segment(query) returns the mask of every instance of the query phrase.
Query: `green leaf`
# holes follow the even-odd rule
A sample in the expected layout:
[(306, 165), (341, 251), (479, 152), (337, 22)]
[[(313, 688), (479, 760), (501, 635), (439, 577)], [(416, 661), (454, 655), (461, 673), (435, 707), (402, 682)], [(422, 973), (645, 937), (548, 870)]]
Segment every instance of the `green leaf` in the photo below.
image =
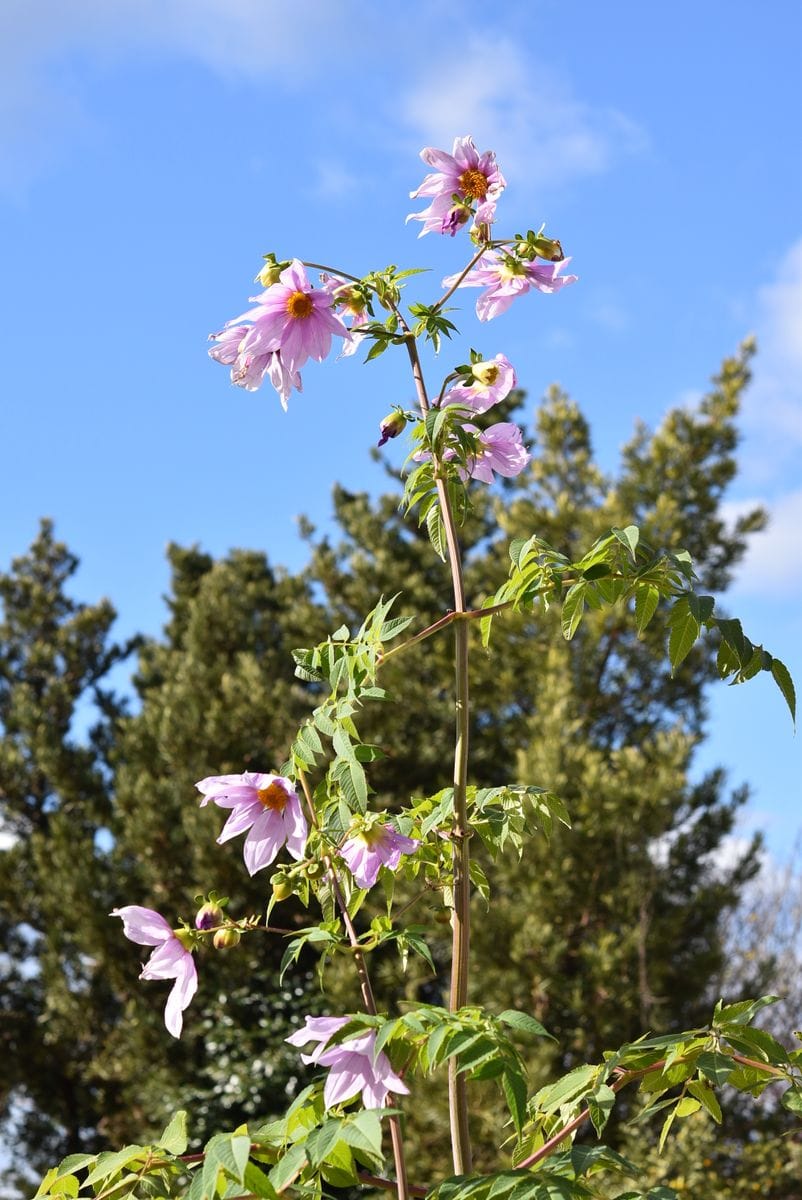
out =
[(614, 527), (612, 529), (612, 533), (618, 541), (628, 549), (634, 562), (636, 559), (636, 550), (639, 540), (639, 530), (637, 526), (630, 525), (622, 529)]
[(505, 1010), (498, 1015), (498, 1020), (512, 1028), (539, 1037), (544, 1037), (555, 1040), (548, 1032), (539, 1021), (530, 1015), (516, 1010)]
[(642, 636), (653, 617), (658, 606), (660, 595), (659, 589), (651, 584), (643, 584), (637, 588), (635, 599), (635, 610), (636, 624), (638, 636)]
[(504, 1071), (501, 1078), (502, 1087), (508, 1108), (512, 1117), (517, 1132), (520, 1137), (526, 1117), (526, 1109), (527, 1091), (525, 1079), (522, 1074), (507, 1067)]
[(307, 1156), (312, 1167), (317, 1167), (326, 1157), (329, 1152), (342, 1137), (343, 1129), (343, 1121), (336, 1119), (329, 1119), (321, 1126), (310, 1134), (306, 1140), (305, 1145)]
[(802, 1117), (802, 1090), (796, 1087), (790, 1087), (781, 1095), (781, 1104), (787, 1110)]
[(432, 546), (440, 559), (445, 563), (447, 555), (447, 546), (444, 525), (439, 504), (435, 504), (430, 507), (426, 516), (426, 527)]
[(245, 1168), (243, 1178), (243, 1184), (246, 1191), (265, 1200), (276, 1200), (277, 1194), (266, 1173), (254, 1162), (248, 1161)]
[(796, 698), (793, 680), (786, 666), (780, 660), (774, 657), (771, 664), (771, 674), (782, 694), (790, 711), (792, 718), (795, 724)]
[(615, 1104), (616, 1094), (610, 1086), (603, 1083), (596, 1090), (592, 1096), (588, 1098), (588, 1107), (592, 1123), (598, 1136), (600, 1137)]
[(381, 1120), (376, 1109), (360, 1111), (344, 1125), (342, 1133), (343, 1139), (356, 1153), (358, 1157), (367, 1157), (371, 1164), (380, 1163), (382, 1159), (382, 1133)]
[(687, 597), (681, 597), (674, 605), (670, 619), (669, 657), (673, 673), (687, 656), (699, 636), (700, 630), (699, 622), (690, 609)]
[(676, 1114), (680, 1119), (693, 1114), (701, 1109), (701, 1104), (699, 1100), (689, 1096), (686, 1096), (679, 1100), (676, 1109)]
[(269, 1181), (278, 1193), (282, 1191), (296, 1178), (307, 1162), (306, 1150), (304, 1143), (297, 1143), (290, 1148), (275, 1165), (269, 1173)]
[(178, 1156), (183, 1155), (186, 1151), (188, 1143), (187, 1122), (187, 1112), (179, 1109), (174, 1115), (155, 1144), (172, 1155)]
[(572, 639), (584, 615), (585, 597), (588, 585), (583, 580), (571, 586), (566, 594), (563, 602), (561, 622), (563, 636), (567, 641)]
[(117, 1151), (101, 1153), (98, 1157), (97, 1166), (86, 1176), (85, 1185), (90, 1185), (110, 1177), (138, 1158), (143, 1157), (146, 1152), (146, 1148), (136, 1144), (131, 1144)]
[(722, 1119), (721, 1109), (716, 1096), (712, 1088), (704, 1081), (699, 1080), (689, 1083), (688, 1090), (702, 1105), (710, 1114), (717, 1123), (721, 1125)]
[(700, 1072), (716, 1085), (721, 1086), (727, 1082), (735, 1064), (729, 1056), (716, 1052), (702, 1052), (695, 1061)]

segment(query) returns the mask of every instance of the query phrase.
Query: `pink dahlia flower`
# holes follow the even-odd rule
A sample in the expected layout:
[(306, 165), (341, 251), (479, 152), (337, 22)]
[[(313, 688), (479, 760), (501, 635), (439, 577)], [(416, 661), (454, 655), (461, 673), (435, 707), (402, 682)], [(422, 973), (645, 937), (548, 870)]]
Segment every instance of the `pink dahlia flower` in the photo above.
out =
[(452, 235), (473, 215), (473, 228), (494, 223), (496, 202), (507, 184), (497, 165), (493, 151), (479, 154), (471, 137), (457, 137), (454, 142), (452, 154), (427, 146), (419, 155), (426, 164), (435, 168), (434, 172), (426, 176), (419, 188), (410, 193), (411, 198), (432, 197), (432, 203), (423, 212), (410, 214), (406, 219), (424, 222), (419, 237), (431, 231)]
[(347, 839), (338, 852), (350, 869), (355, 881), (360, 888), (371, 888), (376, 882), (380, 868), (385, 866), (392, 870), (397, 868), (402, 855), (412, 853), (420, 844), (418, 840), (406, 837), (397, 832), (390, 825), (373, 825), (362, 830)]
[(375, 1031), (369, 1030), (362, 1035), (326, 1049), (330, 1037), (348, 1022), (349, 1017), (305, 1017), (305, 1027), (286, 1038), (287, 1043), (300, 1047), (311, 1041), (319, 1043), (312, 1053), (301, 1055), (302, 1062), (331, 1068), (324, 1089), (324, 1103), (327, 1109), (353, 1098), (361, 1091), (364, 1108), (383, 1108), (389, 1092), (408, 1095), (409, 1089), (394, 1071), (386, 1055), (375, 1051)]
[(248, 830), (243, 849), (244, 861), (250, 876), (270, 865), (284, 844), (292, 857), (298, 860), (303, 857), (308, 829), (298, 796), (288, 778), (264, 773), (245, 773), (240, 775), (227, 775), (203, 779), (195, 785), (202, 794), (201, 807), (211, 802), (232, 811), (217, 841), (220, 845)]
[(332, 296), (325, 289), (314, 289), (308, 279), (302, 263), (295, 258), (280, 274), (278, 280), (253, 300), (257, 306), (228, 322), (225, 330), (209, 336), (218, 344), (209, 352), (215, 360), (230, 365), (232, 382), (249, 390), (256, 390), (267, 375), (279, 394), (284, 408), (292, 388), (301, 389), (300, 369), (310, 357), (319, 362), (329, 354), (334, 333), (350, 341), (350, 334), (341, 319), (334, 313)]
[[(488, 251), (479, 264), (470, 271), (460, 283), (459, 287), (482, 287), (486, 289), (476, 302), (476, 314), (480, 321), (487, 321), (507, 310), (515, 299), (532, 289), (551, 294), (578, 280), (576, 275), (561, 276), (561, 272), (572, 259), (568, 258), (555, 262), (530, 262), (518, 259), (499, 251)], [(460, 276), (453, 275), (443, 280), (443, 287), (452, 287)]]
[(497, 354), (494, 359), (473, 364), (472, 371), (473, 378), (471, 383), (467, 385), (462, 384), (449, 389), (443, 397), (442, 405), (458, 404), (476, 413), (482, 413), (505, 399), (517, 382), (514, 369), (508, 359), (502, 354)]
[(196, 967), (191, 953), (161, 915), (152, 910), (134, 905), (112, 910), (110, 915), (122, 918), (125, 937), (140, 945), (157, 947), (141, 971), (140, 978), (146, 980), (175, 979), (174, 983), (167, 1000), (164, 1012), (165, 1025), (169, 1033), (176, 1038), (180, 1038), (183, 1021), (183, 1011), (187, 1008), (196, 992), (198, 984)]
[(532, 457), (525, 448), (521, 429), (513, 423), (499, 422), (480, 434), (476, 427), (471, 425), (464, 426), (468, 431), (479, 433), (476, 456), (468, 462), (467, 470), (470, 476), (489, 484), (494, 482), (494, 471), (505, 477), (516, 477), (526, 466)]

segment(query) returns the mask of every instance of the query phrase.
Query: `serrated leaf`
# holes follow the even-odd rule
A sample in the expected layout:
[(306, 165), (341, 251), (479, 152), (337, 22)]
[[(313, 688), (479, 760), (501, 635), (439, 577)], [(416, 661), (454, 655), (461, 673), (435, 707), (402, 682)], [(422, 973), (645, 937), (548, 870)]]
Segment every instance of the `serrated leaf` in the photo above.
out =
[(618, 541), (628, 549), (633, 561), (635, 561), (636, 555), (636, 551), (639, 540), (639, 530), (637, 526), (631, 525), (622, 528), (613, 527), (612, 533)]
[(676, 1114), (678, 1118), (683, 1118), (693, 1114), (701, 1109), (701, 1102), (697, 1099), (689, 1096), (685, 1096), (677, 1103)]
[(441, 560), (445, 562), (447, 555), (447, 547), (444, 526), (439, 504), (435, 504), (429, 509), (426, 515), (426, 526), (430, 541), (435, 551)]
[(687, 656), (698, 638), (700, 631), (700, 626), (698, 621), (691, 611), (686, 598), (682, 597), (673, 607), (670, 620), (669, 657), (673, 673)]
[(785, 664), (775, 657), (771, 664), (771, 674), (786, 702), (795, 724), (796, 698), (793, 680)]
[(721, 1086), (726, 1083), (735, 1065), (731, 1058), (718, 1052), (703, 1052), (696, 1060), (697, 1067), (702, 1074), (716, 1085)]
[(720, 1106), (716, 1096), (712, 1088), (705, 1081), (697, 1080), (689, 1083), (688, 1090), (701, 1104), (717, 1123), (721, 1125), (722, 1119), (722, 1114)]
[(109, 1152), (99, 1155), (96, 1167), (86, 1176), (85, 1185), (91, 1185), (98, 1181), (105, 1179), (116, 1173), (146, 1152), (146, 1148), (136, 1144), (131, 1144), (115, 1152)]
[(496, 1018), (509, 1027), (539, 1037), (544, 1037), (555, 1040), (548, 1032), (540, 1022), (530, 1015), (516, 1010), (505, 1010)]
[(174, 1115), (155, 1144), (172, 1155), (178, 1156), (183, 1155), (186, 1151), (188, 1143), (187, 1120), (187, 1111), (179, 1110)]
[(781, 1104), (786, 1110), (796, 1114), (802, 1116), (802, 1090), (795, 1087), (790, 1087), (781, 1095)]
[(601, 1084), (596, 1090), (592, 1096), (588, 1098), (588, 1107), (592, 1123), (598, 1136), (600, 1137), (615, 1104), (616, 1096), (612, 1088), (606, 1084)]
[(567, 641), (572, 639), (582, 619), (584, 613), (587, 584), (582, 581), (573, 585), (568, 591), (565, 596), (562, 607), (561, 623), (563, 636)]
[(276, 1200), (277, 1194), (267, 1175), (256, 1163), (249, 1161), (246, 1165), (243, 1177), (243, 1184), (246, 1191), (264, 1200)]
[(296, 1143), (288, 1151), (275, 1165), (269, 1173), (269, 1181), (276, 1191), (280, 1192), (290, 1185), (307, 1163), (306, 1149), (303, 1143)]
[(317, 1167), (326, 1157), (329, 1152), (341, 1138), (343, 1122), (336, 1119), (329, 1119), (321, 1126), (313, 1131), (307, 1138), (305, 1143), (306, 1153), (310, 1163), (313, 1167)]
[(660, 595), (659, 589), (651, 584), (644, 584), (638, 588), (635, 598), (635, 611), (637, 634), (642, 636), (656, 612), (659, 603)]
[(526, 1117), (526, 1107), (527, 1091), (525, 1079), (519, 1072), (506, 1068), (501, 1077), (502, 1087), (508, 1108), (517, 1132), (520, 1137)]

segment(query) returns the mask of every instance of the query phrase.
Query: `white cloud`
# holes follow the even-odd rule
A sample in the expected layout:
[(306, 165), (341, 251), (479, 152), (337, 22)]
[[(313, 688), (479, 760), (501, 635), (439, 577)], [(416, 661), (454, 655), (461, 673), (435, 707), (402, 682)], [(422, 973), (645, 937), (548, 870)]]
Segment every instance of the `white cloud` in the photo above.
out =
[(644, 149), (646, 140), (643, 130), (621, 113), (609, 108), (593, 108), (577, 99), (565, 82), (549, 68), (527, 57), (521, 48), (505, 37), (473, 37), (466, 45), (450, 47), (400, 98), (399, 112), (418, 140), (450, 149), (454, 133), (471, 133), (481, 150), (492, 146), (508, 175), (542, 191), (608, 168), (619, 156)]
[(774, 279), (759, 289), (757, 297), (757, 330), (759, 353), (756, 359), (753, 384), (746, 396), (744, 407), (744, 426), (748, 437), (744, 461), (747, 477), (763, 486), (780, 479), (790, 469), (798, 481), (798, 457), (802, 444), (802, 238), (788, 250), (778, 267)]
[(86, 100), (85, 70), (76, 70), (75, 61), (107, 67), (122, 59), (174, 56), (198, 62), (224, 77), (276, 79), (290, 89), (303, 86), (307, 76), (297, 66), (338, 53), (347, 45), (348, 30), (341, 11), (324, 0), (255, 0), (0, 0), (0, 190), (21, 198), (32, 180), (93, 127), (95, 119)]
[(761, 506), (767, 508), (770, 522), (765, 530), (750, 535), (747, 555), (737, 570), (734, 589), (743, 594), (765, 595), (768, 589), (792, 595), (802, 586), (802, 488), (781, 496), (772, 502), (760, 497), (727, 502), (722, 505), (722, 518), (729, 523)]

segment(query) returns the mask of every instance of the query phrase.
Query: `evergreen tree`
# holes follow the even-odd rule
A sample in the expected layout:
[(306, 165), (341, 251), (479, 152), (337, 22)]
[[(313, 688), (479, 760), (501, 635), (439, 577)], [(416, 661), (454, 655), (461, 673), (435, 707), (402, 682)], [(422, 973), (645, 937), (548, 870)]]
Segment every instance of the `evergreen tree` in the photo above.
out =
[[(4, 838), (0, 852), (0, 1067), (0, 1117), (42, 1164), (69, 1150), (103, 1145), (97, 1122), (101, 1113), (120, 1104), (113, 1080), (99, 1078), (90, 1066), (98, 1035), (114, 1013), (114, 999), (105, 973), (97, 967), (115, 954), (108, 918), (113, 885), (106, 848), (111, 816), (108, 753), (119, 705), (103, 685), (111, 667), (125, 659), (132, 646), (118, 646), (109, 639), (115, 613), (108, 600), (91, 606), (75, 602), (68, 589), (78, 561), (54, 536), (52, 524), (45, 520), (27, 555), (14, 560), (9, 573), (0, 575), (0, 827)], [(82, 738), (76, 731), (90, 725)]]

